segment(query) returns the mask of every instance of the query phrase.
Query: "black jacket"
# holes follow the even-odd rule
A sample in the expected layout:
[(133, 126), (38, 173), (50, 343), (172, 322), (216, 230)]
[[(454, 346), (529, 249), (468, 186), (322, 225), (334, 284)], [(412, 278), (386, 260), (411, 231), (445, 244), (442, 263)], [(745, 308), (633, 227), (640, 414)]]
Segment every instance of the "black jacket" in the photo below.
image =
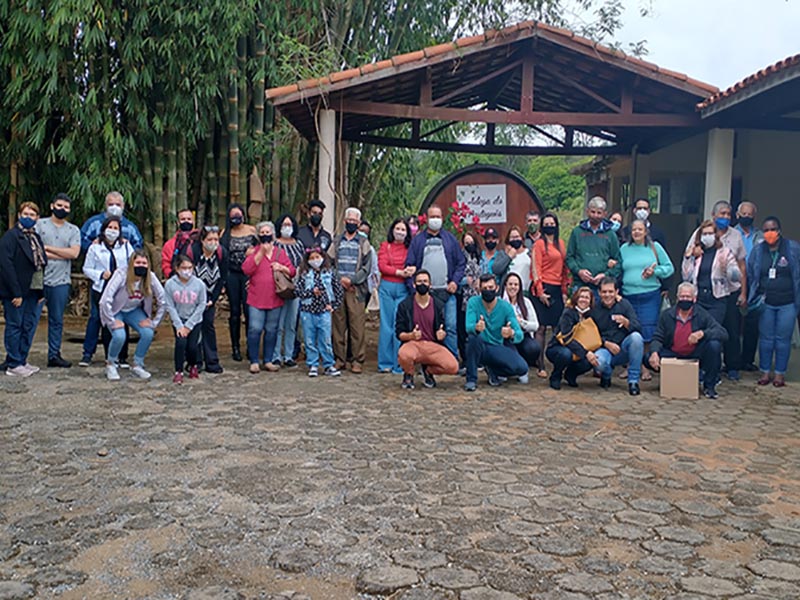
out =
[[(213, 289), (209, 291), (207, 299), (213, 303), (216, 303), (227, 281), (229, 264), (228, 257), (228, 250), (220, 244), (217, 250), (218, 263), (220, 270), (220, 277)], [(187, 249), (187, 256), (197, 265), (200, 257), (202, 256), (202, 242), (196, 239)]]
[[(553, 333), (549, 343), (548, 348), (562, 345), (556, 336), (560, 333), (563, 337), (569, 335), (577, 324), (581, 319), (580, 315), (575, 308), (566, 307), (562, 313), (557, 326)], [(574, 340), (565, 346), (570, 349), (572, 353), (581, 359), (585, 358), (587, 351), (579, 342)], [(591, 318), (590, 314), (587, 318)]]
[[(692, 311), (691, 328), (692, 332), (704, 331), (704, 339), (713, 340), (724, 342), (728, 340), (728, 333), (704, 308), (695, 303)], [(651, 344), (651, 350), (657, 353), (663, 347), (669, 349), (673, 347), (677, 316), (677, 305), (661, 313)]]
[[(617, 344), (621, 344), (628, 335), (633, 332), (641, 332), (641, 326), (637, 316), (631, 304), (625, 299), (620, 299), (610, 308), (605, 307), (601, 302), (596, 303), (591, 313), (591, 315), (597, 326), (603, 341), (610, 341)], [(617, 323), (612, 320), (612, 315), (621, 315), (627, 318), (630, 322), (628, 328), (619, 327)]]
[[(32, 250), (28, 239), (19, 227), (15, 225), (0, 238), (0, 298), (9, 299), (25, 297), (29, 292), (32, 279), (36, 269)], [(34, 232), (40, 243), (44, 247), (39, 234)]]
[[(398, 339), (401, 333), (411, 333), (414, 329), (414, 312), (415, 294), (412, 294), (400, 303), (397, 310), (395, 333)], [(444, 304), (437, 298), (431, 294), (431, 298), (434, 303), (434, 314), (433, 329), (434, 333), (439, 330), (440, 326), (444, 326)], [(443, 345), (445, 342), (434, 339), (434, 341)]]

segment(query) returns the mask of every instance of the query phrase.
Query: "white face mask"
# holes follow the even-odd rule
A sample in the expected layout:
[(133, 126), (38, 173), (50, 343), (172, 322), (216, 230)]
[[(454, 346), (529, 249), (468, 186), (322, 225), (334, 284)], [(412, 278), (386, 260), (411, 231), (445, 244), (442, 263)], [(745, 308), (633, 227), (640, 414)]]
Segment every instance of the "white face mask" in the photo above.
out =
[(432, 231), (438, 231), (441, 229), (443, 222), (442, 218), (438, 217), (433, 217), (428, 220), (428, 228)]
[(317, 270), (320, 269), (323, 263), (324, 262), (322, 258), (318, 258), (320, 259), (313, 259), (309, 260), (309, 265), (313, 268)]
[(116, 229), (112, 229), (108, 228), (105, 232), (105, 236), (106, 240), (112, 243), (116, 241), (119, 237), (120, 231)]
[(281, 236), (284, 238), (291, 238), (293, 233), (293, 227), (289, 226), (285, 226), (281, 228)]
[(397, 242), (402, 242), (405, 240), (406, 236), (406, 231), (403, 229), (394, 229), (393, 232), (394, 240)]
[(187, 270), (183, 269), (178, 271), (179, 277), (182, 279), (187, 280), (191, 277), (192, 273), (191, 269)]
[(106, 210), (106, 215), (114, 217), (121, 217), (123, 213), (123, 207), (116, 205), (109, 205)]
[(701, 234), (701, 244), (706, 248), (712, 248), (715, 244), (716, 240), (716, 236), (713, 234)]
[(649, 212), (648, 210), (643, 208), (640, 208), (635, 210), (634, 214), (638, 220), (646, 221), (649, 216)]

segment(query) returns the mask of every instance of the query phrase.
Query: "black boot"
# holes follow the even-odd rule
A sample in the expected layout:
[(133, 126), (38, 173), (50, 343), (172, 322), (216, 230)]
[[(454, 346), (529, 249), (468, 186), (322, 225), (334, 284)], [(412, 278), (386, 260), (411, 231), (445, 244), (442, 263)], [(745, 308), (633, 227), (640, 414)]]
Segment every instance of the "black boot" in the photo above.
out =
[(235, 319), (230, 319), (229, 324), (232, 352), (232, 359), (237, 362), (242, 362), (242, 357), (240, 347), (241, 320), (237, 318)]

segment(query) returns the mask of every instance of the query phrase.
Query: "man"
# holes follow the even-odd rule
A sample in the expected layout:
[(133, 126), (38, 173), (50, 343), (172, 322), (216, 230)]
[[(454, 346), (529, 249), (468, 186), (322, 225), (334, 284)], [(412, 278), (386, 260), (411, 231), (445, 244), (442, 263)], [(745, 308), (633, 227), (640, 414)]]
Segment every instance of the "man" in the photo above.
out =
[(165, 279), (169, 279), (173, 271), (174, 261), (179, 255), (186, 254), (186, 250), (193, 242), (197, 240), (198, 233), (194, 224), (194, 214), (189, 208), (184, 208), (179, 210), (177, 214), (178, 224), (178, 229), (174, 236), (165, 243), (162, 250), (161, 265), (162, 271)]
[(396, 317), (396, 335), (401, 344), (398, 354), (398, 362), (404, 373), (402, 384), (403, 389), (414, 389), (414, 373), (416, 365), (421, 365), (425, 387), (432, 388), (436, 386), (434, 375), (445, 374), (455, 375), (458, 371), (458, 361), (443, 343), (446, 337), (444, 322), (444, 303), (430, 294), (430, 274), (423, 269), (414, 273), (415, 294), (405, 299), (399, 304)]
[[(65, 193), (58, 193), (50, 204), (51, 217), (37, 220), (35, 229), (42, 240), (47, 258), (47, 264), (44, 270), (43, 294), (48, 311), (48, 367), (70, 368), (72, 364), (61, 356), (61, 348), (63, 332), (63, 318), (69, 299), (71, 287), (71, 262), (78, 257), (80, 252), (81, 236), (78, 227), (68, 222), (71, 206), (71, 200)], [(40, 303), (38, 307), (38, 316), (44, 306)]]
[(122, 237), (128, 240), (135, 249), (141, 249), (143, 246), (143, 238), (136, 225), (123, 216), (125, 203), (122, 194), (117, 191), (112, 191), (107, 194), (105, 200), (105, 212), (95, 215), (87, 220), (81, 228), (81, 250), (85, 252), (98, 236), (103, 222), (107, 216), (115, 216), (120, 217), (122, 228)]
[(607, 276), (617, 278), (620, 271), (619, 242), (610, 222), (606, 220), (606, 202), (601, 196), (595, 196), (588, 201), (587, 208), (587, 219), (581, 222), (573, 230), (568, 243), (566, 258), (567, 265), (573, 275), (575, 283), (587, 285), (597, 294), (597, 287), (602, 279)]
[[(735, 228), (741, 234), (745, 247), (747, 261), (753, 248), (763, 241), (763, 232), (753, 224), (757, 214), (757, 207), (753, 202), (744, 201), (739, 204), (737, 211), (737, 224)], [(759, 316), (754, 310), (744, 315), (742, 329), (742, 351), (741, 366), (744, 371), (756, 371), (757, 367), (754, 363), (759, 336)]]
[(528, 365), (513, 345), (522, 341), (523, 333), (511, 304), (498, 297), (498, 287), (494, 275), (487, 273), (480, 275), (479, 284), (481, 295), (470, 298), (467, 305), (465, 325), (468, 336), (466, 351), (466, 376), (465, 391), (471, 392), (476, 390), (478, 366), (482, 364), (487, 372), (489, 386), (500, 386), (503, 377), (520, 377), (528, 374)]
[(330, 233), (322, 227), (323, 216), (326, 206), (321, 200), (315, 199), (308, 203), (308, 224), (298, 229), (297, 239), (302, 243), (305, 248), (319, 247), (326, 253), (330, 247), (332, 242), (332, 237)]
[[(666, 237), (663, 231), (649, 221), (650, 212), (650, 202), (648, 198), (637, 198), (632, 208), (632, 215), (634, 219), (644, 221), (646, 225), (648, 233), (653, 242), (658, 242), (666, 251)], [(628, 225), (621, 230), (621, 236), (624, 243), (631, 241), (631, 227)]]
[(361, 221), (361, 213), (359, 209), (351, 207), (345, 210), (345, 231), (329, 248), (328, 253), (333, 261), (344, 292), (344, 298), (341, 304), (333, 313), (333, 347), (336, 360), (335, 368), (340, 370), (346, 367), (348, 345), (352, 353), (351, 371), (356, 374), (362, 374), (366, 348), (365, 328), (366, 318), (366, 301), (368, 297), (368, 279), (372, 262), (372, 249), (365, 236), (359, 235), (358, 228)]
[(537, 239), (541, 238), (541, 233), (539, 230), (541, 216), (536, 210), (531, 210), (526, 213), (526, 226), (527, 230), (524, 239), (524, 244), (527, 249), (531, 249)]
[[(456, 325), (457, 321), (456, 306), (456, 292), (464, 274), (466, 259), (458, 241), (449, 231), (443, 230), (442, 209), (436, 206), (430, 206), (427, 212), (427, 228), (412, 238), (407, 254), (406, 266), (415, 266), (417, 271), (424, 269), (430, 273), (432, 293), (445, 305), (445, 327), (447, 335), (444, 343), (456, 358), (458, 351)], [(413, 292), (412, 281), (409, 277), (408, 283), (409, 289)]]
[(703, 394), (710, 399), (718, 398), (716, 387), (719, 375), (721, 346), (728, 336), (726, 330), (704, 309), (696, 304), (697, 288), (691, 282), (683, 282), (678, 287), (676, 305), (661, 313), (651, 345), (652, 352), (649, 359), (650, 366), (655, 370), (659, 371), (662, 358), (694, 358), (700, 361), (700, 368), (703, 373)]
[[(741, 315), (739, 307), (747, 305), (746, 261), (747, 251), (741, 234), (736, 228), (730, 227), (732, 211), (730, 203), (726, 201), (719, 201), (714, 204), (711, 215), (717, 228), (719, 238), (722, 244), (729, 249), (737, 261), (741, 275), (741, 282), (731, 282), (730, 286), (734, 291), (730, 293), (726, 300), (725, 314), (722, 325), (728, 333), (728, 337), (724, 347), (725, 368), (728, 378), (733, 381), (738, 381), (740, 377), (739, 372), (741, 365), (741, 346), (740, 341)], [(696, 229), (686, 244), (685, 256), (702, 256), (703, 249), (695, 244)]]
[(600, 302), (596, 304), (592, 311), (591, 316), (598, 328), (604, 345), (594, 352), (599, 364), (594, 370), (600, 375), (600, 387), (610, 388), (613, 367), (630, 363), (627, 376), (629, 394), (634, 396), (640, 394), (639, 381), (644, 348), (644, 343), (641, 334), (641, 327), (632, 305), (626, 300), (619, 297), (617, 282), (614, 278), (606, 277), (600, 283)]

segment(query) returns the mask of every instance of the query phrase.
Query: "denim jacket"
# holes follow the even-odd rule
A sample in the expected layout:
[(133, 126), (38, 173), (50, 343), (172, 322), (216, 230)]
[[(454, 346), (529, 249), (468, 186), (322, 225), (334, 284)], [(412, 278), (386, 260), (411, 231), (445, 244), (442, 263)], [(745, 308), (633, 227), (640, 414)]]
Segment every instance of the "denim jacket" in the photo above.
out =
[[(769, 246), (765, 242), (755, 244), (747, 262), (747, 280), (749, 288), (748, 301), (752, 303), (760, 293), (761, 269), (763, 253), (769, 251)], [(785, 253), (791, 267), (792, 280), (795, 292), (795, 299), (794, 303), (796, 312), (800, 315), (800, 244), (796, 241), (783, 238), (779, 247), (779, 252)]]

